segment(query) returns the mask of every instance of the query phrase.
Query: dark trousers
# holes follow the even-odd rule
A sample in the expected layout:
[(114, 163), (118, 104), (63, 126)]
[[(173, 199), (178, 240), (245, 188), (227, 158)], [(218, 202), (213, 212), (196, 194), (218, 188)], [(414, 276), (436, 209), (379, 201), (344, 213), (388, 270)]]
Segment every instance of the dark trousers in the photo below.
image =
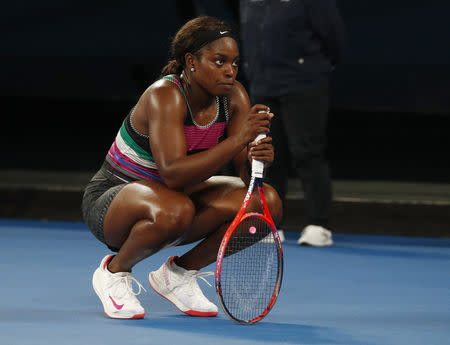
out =
[(271, 127), (271, 134), (275, 151), (275, 162), (267, 171), (265, 180), (277, 189), (284, 203), (285, 200), (289, 169), (293, 169), (301, 180), (304, 194), (308, 224), (328, 226), (330, 204), (332, 195), (330, 174), (328, 164), (324, 154), (326, 143), (326, 131), (329, 103), (329, 80), (323, 80), (314, 88), (302, 93), (284, 95), (279, 97), (253, 97), (253, 104), (263, 104), (270, 107), (275, 116), (272, 120)]

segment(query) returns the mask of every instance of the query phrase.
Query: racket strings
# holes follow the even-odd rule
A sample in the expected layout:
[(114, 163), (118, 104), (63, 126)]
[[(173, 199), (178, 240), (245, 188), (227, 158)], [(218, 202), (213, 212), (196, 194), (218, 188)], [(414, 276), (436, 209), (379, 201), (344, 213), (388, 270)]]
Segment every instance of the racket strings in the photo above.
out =
[(278, 277), (279, 253), (272, 231), (272, 226), (259, 216), (251, 216), (244, 219), (237, 227), (230, 238), (224, 254), (221, 273), (222, 294), (223, 302), (230, 313), (236, 318), (242, 320), (250, 320), (254, 319), (263, 313), (269, 304), (277, 285)]

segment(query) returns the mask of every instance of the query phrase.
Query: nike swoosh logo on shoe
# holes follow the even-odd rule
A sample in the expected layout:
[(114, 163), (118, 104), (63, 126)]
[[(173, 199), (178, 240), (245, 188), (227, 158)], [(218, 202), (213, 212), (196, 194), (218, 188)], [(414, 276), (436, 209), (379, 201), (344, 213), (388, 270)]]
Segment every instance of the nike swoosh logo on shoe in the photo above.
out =
[(114, 306), (117, 310), (121, 310), (123, 308), (124, 304), (120, 305), (117, 304), (111, 296), (108, 297), (111, 299), (111, 300)]
[(171, 285), (170, 284), (168, 276), (168, 270), (166, 266), (164, 264), (163, 269), (163, 275), (164, 281), (166, 285), (167, 286)]

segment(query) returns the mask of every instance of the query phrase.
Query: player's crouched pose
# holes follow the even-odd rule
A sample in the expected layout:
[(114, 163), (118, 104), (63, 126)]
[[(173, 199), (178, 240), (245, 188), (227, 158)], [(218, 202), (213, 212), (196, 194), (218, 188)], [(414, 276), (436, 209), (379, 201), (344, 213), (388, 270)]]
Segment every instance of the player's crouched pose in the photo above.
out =
[[(82, 204), (84, 220), (94, 235), (117, 255), (105, 255), (93, 276), (93, 286), (103, 305), (105, 313), (110, 317), (128, 319), (145, 317), (145, 311), (136, 297), (143, 287), (131, 276), (132, 266), (164, 248), (201, 241), (181, 257), (169, 257), (158, 270), (149, 274), (149, 282), (152, 288), (186, 314), (197, 316), (217, 316), (218, 308), (204, 296), (197, 283), (197, 278), (208, 274), (197, 271), (215, 261), (220, 242), (228, 226), (235, 216), (244, 198), (249, 180), (248, 161), (259, 159), (270, 165), (275, 158), (270, 136), (254, 144), (256, 134), (269, 132), (272, 113), (257, 113), (268, 108), (262, 104), (251, 107), (246, 91), (236, 79), (239, 55), (237, 43), (230, 27), (215, 18), (201, 16), (186, 23), (175, 36), (171, 48), (173, 59), (162, 69), (162, 78), (150, 85), (125, 119), (100, 169), (86, 187)], [(270, 211), (276, 223), (282, 218), (282, 207), (280, 199), (274, 189), (266, 185), (265, 190)], [(232, 160), (240, 177), (213, 176)], [(136, 293), (132, 288), (133, 280), (140, 289)]]

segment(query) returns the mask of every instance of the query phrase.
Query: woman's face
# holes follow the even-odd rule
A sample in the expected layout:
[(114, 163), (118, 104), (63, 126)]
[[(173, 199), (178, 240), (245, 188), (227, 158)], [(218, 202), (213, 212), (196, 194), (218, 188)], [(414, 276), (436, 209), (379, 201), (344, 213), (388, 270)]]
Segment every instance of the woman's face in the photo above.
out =
[(230, 92), (234, 85), (238, 69), (239, 51), (236, 41), (230, 37), (224, 37), (214, 41), (205, 46), (201, 51), (201, 58), (195, 61), (194, 64), (195, 72), (192, 73), (195, 81), (208, 92), (216, 96), (226, 95)]

